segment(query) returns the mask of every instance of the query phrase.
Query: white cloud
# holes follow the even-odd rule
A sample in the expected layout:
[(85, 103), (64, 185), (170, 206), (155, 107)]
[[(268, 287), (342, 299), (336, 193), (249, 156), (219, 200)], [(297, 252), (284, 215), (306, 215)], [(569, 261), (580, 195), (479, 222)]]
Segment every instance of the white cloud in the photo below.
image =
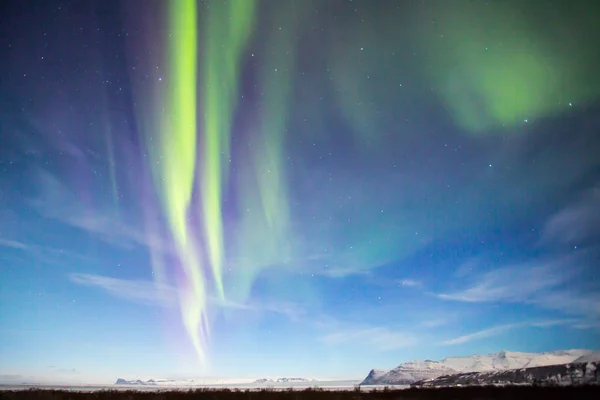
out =
[(476, 340), (492, 337), (514, 329), (526, 327), (531, 327), (546, 328), (561, 325), (574, 325), (579, 321), (571, 319), (561, 319), (557, 320), (551, 320), (529, 321), (518, 323), (500, 325), (482, 330), (476, 332), (461, 336), (441, 342), (442, 345), (453, 345), (462, 344)]
[(369, 275), (371, 272), (363, 267), (357, 266), (350, 267), (327, 267), (314, 272), (320, 275), (332, 278), (343, 278), (353, 276)]
[(475, 340), (495, 336), (508, 330), (513, 329), (519, 326), (519, 324), (507, 324), (490, 328), (469, 334), (461, 336), (448, 340), (442, 342), (441, 344), (446, 345), (453, 345), (466, 343)]
[(540, 241), (540, 245), (547, 245), (555, 243), (566, 244), (576, 244), (580, 241), (584, 240), (593, 235), (600, 233), (600, 185), (596, 185), (582, 194), (579, 199), (549, 218), (543, 229)]
[(123, 221), (121, 216), (107, 209), (91, 209), (86, 207), (67, 186), (54, 175), (47, 171), (40, 169), (37, 173), (37, 186), (39, 190), (38, 196), (29, 201), (33, 208), (44, 217), (56, 220), (75, 228), (87, 231), (107, 243), (125, 248), (131, 248), (137, 246), (147, 247), (156, 251), (167, 252), (172, 252), (168, 241), (137, 228), (133, 224)]
[(398, 282), (399, 285), (409, 287), (418, 287), (422, 286), (422, 283), (419, 281), (411, 279), (403, 279)]
[(460, 278), (467, 277), (475, 273), (479, 270), (481, 261), (479, 258), (471, 258), (459, 266), (455, 271), (455, 276)]
[[(148, 280), (129, 280), (91, 274), (72, 273), (68, 277), (73, 283), (84, 286), (93, 287), (103, 290), (113, 297), (144, 305), (153, 306), (169, 307), (177, 304), (178, 296), (178, 289), (172, 285), (158, 283)], [(276, 301), (242, 303), (226, 299), (219, 299), (215, 297), (209, 297), (208, 301), (215, 306), (224, 309), (262, 313), (274, 313), (287, 316), (291, 321), (296, 321), (305, 315), (305, 310), (295, 303)]]
[(539, 264), (524, 264), (502, 268), (484, 273), (474, 278), (475, 283), (462, 290), (454, 292), (438, 294), (438, 298), (445, 300), (475, 303), (492, 302), (507, 302), (529, 304), (574, 315), (600, 316), (600, 293), (593, 293), (585, 292), (571, 285), (571, 289), (564, 289), (566, 285), (580, 273), (582, 269), (579, 264), (580, 256), (586, 253), (582, 251), (580, 253), (559, 258)]
[(566, 313), (574, 313), (584, 315), (593, 318), (600, 318), (600, 293), (595, 293), (583, 292), (580, 290), (557, 290), (552, 292), (543, 294), (533, 299), (532, 303), (548, 309), (559, 310)]
[(23, 250), (25, 250), (28, 248), (27, 244), (20, 242), (12, 240), (0, 238), (0, 247), (5, 247)]
[[(597, 258), (597, 248), (590, 246), (590, 239), (600, 234), (600, 185), (596, 185), (581, 194), (580, 198), (549, 218), (544, 227), (538, 244), (547, 247), (558, 248), (562, 245), (569, 244), (569, 253), (558, 257), (510, 266), (479, 274), (465, 274), (466, 270), (477, 271), (478, 266), (470, 262), (458, 269), (460, 276), (472, 279), (472, 284), (457, 291), (438, 294), (439, 299), (474, 303), (485, 302), (517, 302), (536, 305), (543, 308), (560, 311), (566, 314), (583, 315), (589, 318), (597, 318), (600, 314), (600, 293), (586, 291), (580, 286), (576, 286), (574, 281), (585, 268), (590, 259)], [(572, 251), (574, 246), (578, 247), (576, 251)]]
[(545, 264), (537, 265), (522, 264), (489, 271), (475, 278), (478, 282), (463, 290), (452, 293), (439, 294), (440, 299), (468, 302), (523, 301), (540, 292), (563, 283), (570, 278), (570, 269), (565, 271), (564, 268), (567, 260), (551, 261)]
[(115, 297), (141, 304), (155, 306), (171, 306), (176, 304), (178, 296), (177, 291), (174, 287), (145, 280), (129, 280), (89, 274), (74, 273), (69, 275), (69, 279), (74, 283), (84, 286), (100, 288)]
[(348, 343), (356, 345), (361, 345), (384, 351), (389, 350), (393, 350), (407, 347), (416, 344), (417, 340), (415, 336), (404, 332), (398, 332), (392, 331), (384, 327), (375, 327), (371, 328), (364, 328), (341, 330), (328, 334), (320, 338), (321, 341), (329, 344), (336, 345)]
[(427, 328), (434, 328), (442, 326), (447, 324), (448, 320), (445, 318), (437, 318), (435, 319), (426, 320), (422, 322), (421, 321), (421, 325)]
[(249, 307), (256, 311), (269, 312), (283, 315), (287, 317), (292, 321), (296, 322), (301, 320), (302, 318), (306, 316), (306, 310), (295, 303), (290, 302), (274, 301), (268, 302), (253, 302)]
[(98, 260), (87, 255), (61, 248), (56, 248), (49, 246), (44, 246), (32, 243), (23, 242), (5, 238), (0, 238), (0, 247), (10, 248), (20, 251), (28, 257), (34, 258), (36, 263), (42, 264), (59, 265), (66, 265), (74, 260), (88, 264), (94, 264)]

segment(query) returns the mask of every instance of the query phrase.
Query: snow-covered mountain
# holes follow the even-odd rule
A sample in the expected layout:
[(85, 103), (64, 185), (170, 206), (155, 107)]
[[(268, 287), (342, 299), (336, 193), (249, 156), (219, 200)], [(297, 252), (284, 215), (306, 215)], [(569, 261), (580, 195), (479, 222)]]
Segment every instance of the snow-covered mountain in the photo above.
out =
[(372, 370), (361, 384), (366, 385), (407, 385), (420, 380), (427, 379), (432, 379), (444, 375), (455, 374), (459, 371), (450, 368), (436, 361), (426, 360), (424, 361), (412, 361), (401, 364), (397, 367), (389, 371)]
[(317, 382), (313, 379), (290, 377), (281, 377), (279, 378), (265, 378), (256, 380), (248, 379), (189, 379), (183, 380), (161, 379), (150, 379), (145, 381), (140, 379), (132, 380), (128, 380), (121, 378), (116, 380), (115, 385), (158, 386), (181, 387), (219, 386), (226, 385), (263, 385), (268, 386), (272, 385), (293, 384), (297, 384)]
[(588, 350), (559, 350), (559, 351), (539, 353), (527, 353), (503, 351), (486, 355), (475, 355), (464, 357), (449, 357), (442, 360), (441, 363), (460, 372), (481, 372), (542, 366), (564, 364), (572, 362), (581, 357), (592, 353), (594, 351)]
[(115, 383), (115, 385), (156, 385), (155, 381), (151, 379), (146, 381), (139, 380), (127, 380), (120, 378), (119, 377)]
[(583, 363), (596, 362), (600, 363), (600, 351), (593, 351), (588, 354), (582, 356), (575, 360), (574, 363)]
[(179, 387), (192, 387), (209, 386), (233, 384), (248, 384), (253, 381), (250, 379), (185, 379), (181, 380), (167, 379), (150, 379), (145, 381), (138, 379), (128, 380), (120, 378), (116, 380), (115, 385), (126, 385), (149, 386), (153, 385), (156, 386)]
[(433, 387), (456, 386), (521, 384), (538, 385), (588, 385), (592, 384), (596, 385), (600, 383), (600, 371), (598, 370), (599, 364), (595, 362), (587, 362), (575, 363), (541, 366), (517, 369), (498, 370), (483, 372), (468, 372), (451, 375), (443, 376), (433, 379), (424, 380), (413, 383), (411, 386), (422, 387)]
[(404, 363), (389, 371), (372, 370), (362, 383), (364, 385), (406, 385), (417, 381), (436, 378), (445, 375), (449, 375), (466, 372), (486, 372), (564, 364), (571, 363), (582, 357), (592, 356), (594, 352), (590, 350), (562, 350), (553, 352), (539, 353), (526, 353), (503, 351), (486, 355), (475, 355), (463, 357), (448, 357), (438, 362), (429, 360), (421, 361), (412, 361)]

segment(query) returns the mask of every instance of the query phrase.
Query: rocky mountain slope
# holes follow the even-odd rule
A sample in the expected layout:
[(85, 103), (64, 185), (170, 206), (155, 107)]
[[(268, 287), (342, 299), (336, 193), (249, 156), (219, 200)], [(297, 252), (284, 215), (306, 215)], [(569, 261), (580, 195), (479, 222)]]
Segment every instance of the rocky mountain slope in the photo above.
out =
[(511, 384), (566, 385), (600, 384), (600, 372), (598, 369), (600, 363), (596, 362), (571, 363), (570, 364), (552, 365), (517, 369), (501, 370), (486, 372), (475, 372), (461, 373), (415, 382), (410, 386), (423, 387), (462, 386), (472, 385)]
[(586, 360), (581, 357), (590, 357), (595, 353), (590, 350), (562, 350), (553, 352), (539, 353), (527, 353), (503, 351), (485, 355), (475, 355), (464, 357), (449, 357), (439, 361), (412, 361), (404, 363), (389, 371), (372, 370), (367, 377), (363, 380), (362, 385), (406, 385), (417, 381), (431, 379), (446, 375), (468, 372), (489, 372), (564, 364), (571, 363), (578, 359)]
[(424, 361), (413, 361), (404, 363), (393, 369), (387, 372), (379, 370), (372, 370), (361, 384), (364, 385), (407, 385), (423, 379), (432, 379), (444, 375), (455, 374), (459, 372), (436, 361), (426, 360)]

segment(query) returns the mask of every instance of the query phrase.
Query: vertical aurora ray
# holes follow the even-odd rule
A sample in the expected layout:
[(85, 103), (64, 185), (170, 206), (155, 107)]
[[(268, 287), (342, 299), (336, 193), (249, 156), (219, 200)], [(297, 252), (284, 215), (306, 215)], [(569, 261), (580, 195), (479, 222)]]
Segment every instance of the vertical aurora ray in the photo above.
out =
[(113, 134), (110, 123), (107, 123), (106, 134), (106, 146), (108, 162), (110, 183), (111, 183), (111, 191), (113, 199), (113, 203), (117, 214), (119, 213), (119, 190), (116, 171), (115, 154), (113, 139)]
[(161, 124), (159, 157), (156, 161), (160, 166), (162, 197), (169, 227), (174, 239), (180, 263), (184, 271), (186, 288), (180, 291), (181, 312), (184, 326), (201, 361), (205, 363), (205, 337), (207, 333), (206, 312), (206, 287), (198, 252), (188, 230), (188, 215), (194, 187), (196, 161), (197, 125), (196, 117), (197, 107), (196, 91), (197, 73), (197, 17), (196, 0), (169, 0), (168, 86), (167, 101)]
[(251, 142), (249, 158), (251, 167), (238, 176), (238, 186), (241, 194), (239, 204), (240, 223), (236, 230), (237, 235), (236, 240), (238, 256), (246, 262), (236, 270), (236, 300), (244, 301), (259, 270), (267, 266), (281, 265), (287, 262), (290, 256), (291, 247), (290, 243), (291, 233), (289, 227), (290, 214), (286, 180), (286, 170), (283, 160), (284, 140), (292, 90), (295, 65), (298, 28), (304, 21), (312, 2), (308, 0), (302, 2), (281, 1), (269, 8), (269, 20), (273, 21), (269, 28), (264, 51), (260, 56), (262, 62), (258, 79), (261, 95), (258, 104), (258, 123)]
[(224, 258), (222, 211), (222, 189), (228, 175), (229, 153), (232, 118), (238, 95), (240, 61), (254, 25), (256, 0), (224, 0), (211, 3), (206, 23), (204, 65), (204, 94), (203, 98), (204, 120), (204, 149), (202, 165), (202, 187), (200, 191), (202, 196), (202, 213), (208, 256), (218, 295), (223, 299), (224, 293), (222, 275), (222, 266)]

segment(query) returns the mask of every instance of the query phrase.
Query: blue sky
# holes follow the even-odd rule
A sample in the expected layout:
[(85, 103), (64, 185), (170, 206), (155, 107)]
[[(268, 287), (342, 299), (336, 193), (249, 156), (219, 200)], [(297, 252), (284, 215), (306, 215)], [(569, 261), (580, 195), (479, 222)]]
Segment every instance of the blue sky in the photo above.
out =
[[(440, 2), (424, 13), (407, 4), (391, 12), (407, 23), (398, 29), (393, 18), (378, 22), (388, 11), (359, 2), (347, 9), (315, 6), (298, 25), (287, 11), (257, 6), (257, 18), (268, 20), (245, 38), (245, 50), (239, 56), (235, 108), (219, 122), (230, 127), (230, 149), (216, 154), (223, 168), (218, 213), (206, 212), (207, 196), (218, 174), (207, 174), (202, 151), (207, 136), (199, 123), (193, 185), (185, 216), (187, 241), (177, 239), (172, 206), (183, 186), (162, 187), (171, 170), (184, 177), (183, 152), (169, 159), (170, 148), (155, 144), (175, 134), (157, 129), (173, 105), (157, 94), (177, 84), (166, 58), (171, 43), (145, 21), (162, 17), (160, 2), (152, 2), (140, 16), (116, 2), (94, 2), (79, 8), (65, 1), (48, 1), (33, 13), (25, 3), (10, 5), (6, 25), (8, 46), (3, 48), (0, 87), (7, 102), (0, 115), (0, 382), (41, 381), (66, 383), (111, 382), (118, 378), (167, 378), (292, 376), (361, 379), (373, 368), (391, 368), (404, 361), (507, 350), (539, 352), (559, 349), (600, 347), (600, 288), (596, 273), (600, 252), (600, 174), (597, 95), (574, 89), (581, 81), (546, 91), (527, 83), (525, 90), (552, 93), (552, 107), (536, 102), (508, 110), (520, 118), (512, 120), (489, 105), (503, 95), (479, 88), (465, 73), (474, 65), (491, 74), (481, 55), (470, 54), (469, 65), (436, 65), (434, 77), (427, 74), (433, 61), (412, 51), (423, 43), (395, 38), (426, 35), (408, 22), (443, 14)], [(535, 24), (536, 13), (528, 9), (524, 23), (532, 37), (546, 44), (552, 36)], [(454, 85), (480, 99), (479, 107), (459, 96), (449, 105), (445, 90)], [(597, 63), (594, 47), (583, 44), (575, 60)], [(222, 238), (220, 271), (210, 256), (214, 237)], [(556, 79), (571, 75), (576, 65), (557, 63)], [(529, 79), (517, 69), (504, 78), (508, 86)], [(549, 25), (573, 28), (559, 16), (546, 16)], [(209, 48), (207, 36), (198, 30), (199, 49)], [(199, 19), (220, 17), (198, 7)], [(208, 90), (199, 71), (198, 93)], [(510, 2), (509, 15), (518, 12), (518, 2)], [(219, 295), (217, 280), (223, 280), (225, 297)], [(198, 119), (208, 118), (199, 103)], [(201, 337), (201, 352), (192, 342)], [(477, 124), (464, 116), (477, 114)], [(278, 30), (294, 32), (279, 38)]]

